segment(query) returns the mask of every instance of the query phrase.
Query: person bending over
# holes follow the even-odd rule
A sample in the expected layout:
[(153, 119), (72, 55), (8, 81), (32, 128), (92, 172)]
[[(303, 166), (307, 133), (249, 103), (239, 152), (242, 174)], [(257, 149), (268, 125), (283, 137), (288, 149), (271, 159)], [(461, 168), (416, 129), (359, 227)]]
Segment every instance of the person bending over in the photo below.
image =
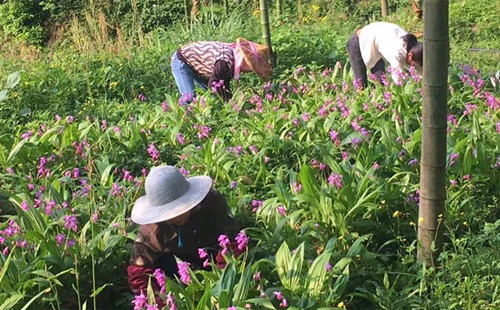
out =
[(406, 66), (414, 66), (419, 74), (422, 72), (423, 62), (423, 46), (414, 35), (407, 32), (399, 26), (395, 24), (384, 22), (374, 22), (360, 29), (356, 30), (349, 40), (346, 46), (355, 80), (360, 81), (363, 88), (367, 86), (367, 68), (371, 69), (371, 73), (375, 74), (380, 82), (381, 77), (385, 70), (385, 61), (387, 61), (392, 69), (391, 75), (393, 80), (397, 83), (401, 82), (400, 74)]
[(269, 79), (271, 68), (269, 63), (270, 51), (268, 47), (246, 40), (242, 38), (238, 38), (235, 43), (228, 43), (213, 41), (201, 41), (188, 44), (178, 49), (171, 57), (171, 66), (173, 75), (181, 96), (180, 103), (182, 105), (190, 103), (196, 95), (195, 92), (195, 84), (205, 90), (211, 89), (219, 94), (224, 101), (228, 101), (232, 96), (230, 88), (230, 79), (238, 80), (241, 72), (254, 72), (261, 78), (265, 80)]
[[(163, 270), (168, 277), (179, 276), (175, 256), (181, 260), (189, 263), (192, 269), (210, 269), (210, 265), (199, 257), (198, 249), (204, 249), (215, 261), (219, 268), (223, 268), (225, 264), (218, 241), (219, 235), (226, 235), (232, 241), (242, 227), (232, 216), (225, 198), (216, 190), (212, 186), (212, 179), (207, 176), (196, 176), (186, 179), (177, 168), (170, 166), (159, 166), (153, 168), (148, 175), (145, 182), (146, 195), (136, 200), (132, 209), (131, 218), (133, 222), (140, 225), (133, 247), (129, 265), (127, 269), (129, 286), (135, 295), (147, 294), (148, 280), (157, 268)], [(239, 250), (236, 243), (228, 245), (236, 257), (244, 250)], [(153, 278), (151, 284), (156, 293), (161, 290)], [(158, 305), (164, 305), (162, 299), (157, 296), (156, 301)]]

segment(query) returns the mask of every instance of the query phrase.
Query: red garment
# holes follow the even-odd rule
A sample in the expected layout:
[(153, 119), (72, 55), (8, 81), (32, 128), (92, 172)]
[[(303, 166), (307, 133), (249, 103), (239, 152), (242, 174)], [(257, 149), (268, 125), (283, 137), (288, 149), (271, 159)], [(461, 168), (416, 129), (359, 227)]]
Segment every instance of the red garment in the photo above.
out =
[[(148, 276), (153, 274), (155, 272), (151, 268), (132, 265), (129, 265), (127, 269), (128, 277), (128, 282), (132, 292), (136, 295), (140, 295), (142, 293), (147, 296), (147, 289), (150, 277), (151, 279), (151, 285), (154, 291), (157, 292), (161, 290), (155, 278)], [(160, 297), (156, 295), (155, 298), (156, 303), (161, 310), (165, 305), (164, 301)]]

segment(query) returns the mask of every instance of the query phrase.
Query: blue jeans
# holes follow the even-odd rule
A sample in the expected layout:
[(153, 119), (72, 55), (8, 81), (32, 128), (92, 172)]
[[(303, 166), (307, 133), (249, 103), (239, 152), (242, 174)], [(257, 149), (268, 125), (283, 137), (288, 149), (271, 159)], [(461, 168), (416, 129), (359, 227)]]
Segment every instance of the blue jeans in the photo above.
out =
[(204, 90), (208, 89), (206, 82), (198, 77), (189, 65), (179, 59), (175, 51), (171, 58), (171, 66), (173, 75), (181, 96), (179, 99), (179, 104), (182, 105), (189, 104), (196, 95), (195, 90), (195, 84)]

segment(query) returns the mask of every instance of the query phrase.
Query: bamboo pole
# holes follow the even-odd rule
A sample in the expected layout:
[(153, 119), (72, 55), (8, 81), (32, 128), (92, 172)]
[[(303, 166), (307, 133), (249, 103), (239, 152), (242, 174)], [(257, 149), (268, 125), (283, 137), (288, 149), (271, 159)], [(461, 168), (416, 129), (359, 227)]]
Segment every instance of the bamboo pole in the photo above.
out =
[(449, 56), (448, 17), (449, 0), (424, 0), (426, 14), (424, 18), (424, 63), (423, 86), (422, 135), (421, 170), (420, 181), (420, 198), (418, 228), (418, 258), (428, 266), (434, 266), (442, 249), (443, 226), (441, 222), (444, 218), (444, 208), (446, 196), (446, 147), (448, 71)]
[(280, 18), (282, 14), (282, 0), (276, 0), (276, 1), (277, 17)]
[(267, 0), (260, 0), (261, 25), (262, 27), (262, 38), (264, 42), (264, 44), (268, 46), (270, 51), (271, 58), (273, 67), (275, 66), (275, 61), (273, 56), (271, 38), (270, 28), (269, 21), (269, 17), (267, 7)]
[(301, 24), (303, 19), (302, 6), (302, 2), (301, 0), (297, 0), (297, 6), (298, 14), (299, 24)]
[(384, 17), (388, 16), (388, 0), (381, 0), (381, 6), (382, 16)]

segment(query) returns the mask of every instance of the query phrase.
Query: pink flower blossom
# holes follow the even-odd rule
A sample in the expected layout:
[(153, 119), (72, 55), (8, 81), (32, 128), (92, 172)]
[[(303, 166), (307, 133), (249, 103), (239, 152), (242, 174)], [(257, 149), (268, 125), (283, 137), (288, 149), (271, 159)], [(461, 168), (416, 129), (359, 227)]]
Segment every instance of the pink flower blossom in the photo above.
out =
[(159, 151), (157, 149), (154, 144), (155, 143), (152, 143), (148, 146), (147, 151), (150, 156), (155, 162), (159, 159), (160, 155)]
[(259, 271), (257, 272), (253, 275), (253, 280), (256, 281), (260, 281), (261, 279), (261, 272)]
[(184, 145), (185, 143), (185, 139), (183, 135), (181, 134), (183, 133), (178, 133), (176, 137), (178, 142), (180, 145)]
[(191, 278), (189, 273), (189, 269), (190, 263), (181, 261), (180, 260), (177, 264), (178, 270), (180, 277), (180, 279), (183, 283), (188, 284), (191, 282)]
[(237, 243), (237, 248), (240, 250), (244, 250), (247, 246), (248, 240), (249, 242), (249, 238), (246, 234), (244, 230), (242, 230), (236, 237), (235, 239)]
[(29, 206), (29, 205), (27, 201), (25, 200), (24, 199), (21, 203), (21, 209), (26, 212), (27, 210), (28, 212)]
[(156, 269), (153, 274), (156, 279), (157, 282), (160, 287), (160, 293), (163, 294), (165, 293), (165, 286), (166, 280), (164, 272), (160, 269)]
[(278, 213), (283, 216), (286, 216), (286, 210), (284, 206), (282, 205), (281, 205), (277, 207)]
[(340, 142), (340, 141), (338, 137), (339, 133), (337, 131), (333, 130), (331, 130), (330, 133), (330, 137), (332, 141), (333, 141), (336, 146), (339, 146)]
[(230, 241), (227, 235), (221, 234), (218, 238), (219, 244), (222, 249), (221, 253), (222, 255), (226, 255), (228, 250), (228, 246), (230, 245)]
[(77, 220), (76, 215), (64, 215), (64, 217), (63, 217), (65, 222), (64, 225), (65, 228), (72, 230), (75, 232), (77, 231)]
[(141, 93), (138, 95), (138, 99), (141, 101), (146, 101), (147, 99), (145, 95)]
[(330, 186), (334, 186), (335, 187), (339, 190), (341, 189), (343, 185), (342, 180), (343, 176), (339, 174), (333, 173), (328, 178), (328, 182)]
[(134, 306), (134, 310), (142, 310), (143, 308), (147, 303), (148, 299), (146, 295), (145, 296), (142, 290), (140, 295), (136, 295), (132, 303)]
[(34, 133), (30, 130), (27, 132), (22, 134), (21, 137), (23, 139), (29, 139), (33, 134)]
[(58, 234), (55, 239), (56, 241), (57, 246), (61, 246), (64, 242), (66, 240), (66, 236), (63, 234)]

